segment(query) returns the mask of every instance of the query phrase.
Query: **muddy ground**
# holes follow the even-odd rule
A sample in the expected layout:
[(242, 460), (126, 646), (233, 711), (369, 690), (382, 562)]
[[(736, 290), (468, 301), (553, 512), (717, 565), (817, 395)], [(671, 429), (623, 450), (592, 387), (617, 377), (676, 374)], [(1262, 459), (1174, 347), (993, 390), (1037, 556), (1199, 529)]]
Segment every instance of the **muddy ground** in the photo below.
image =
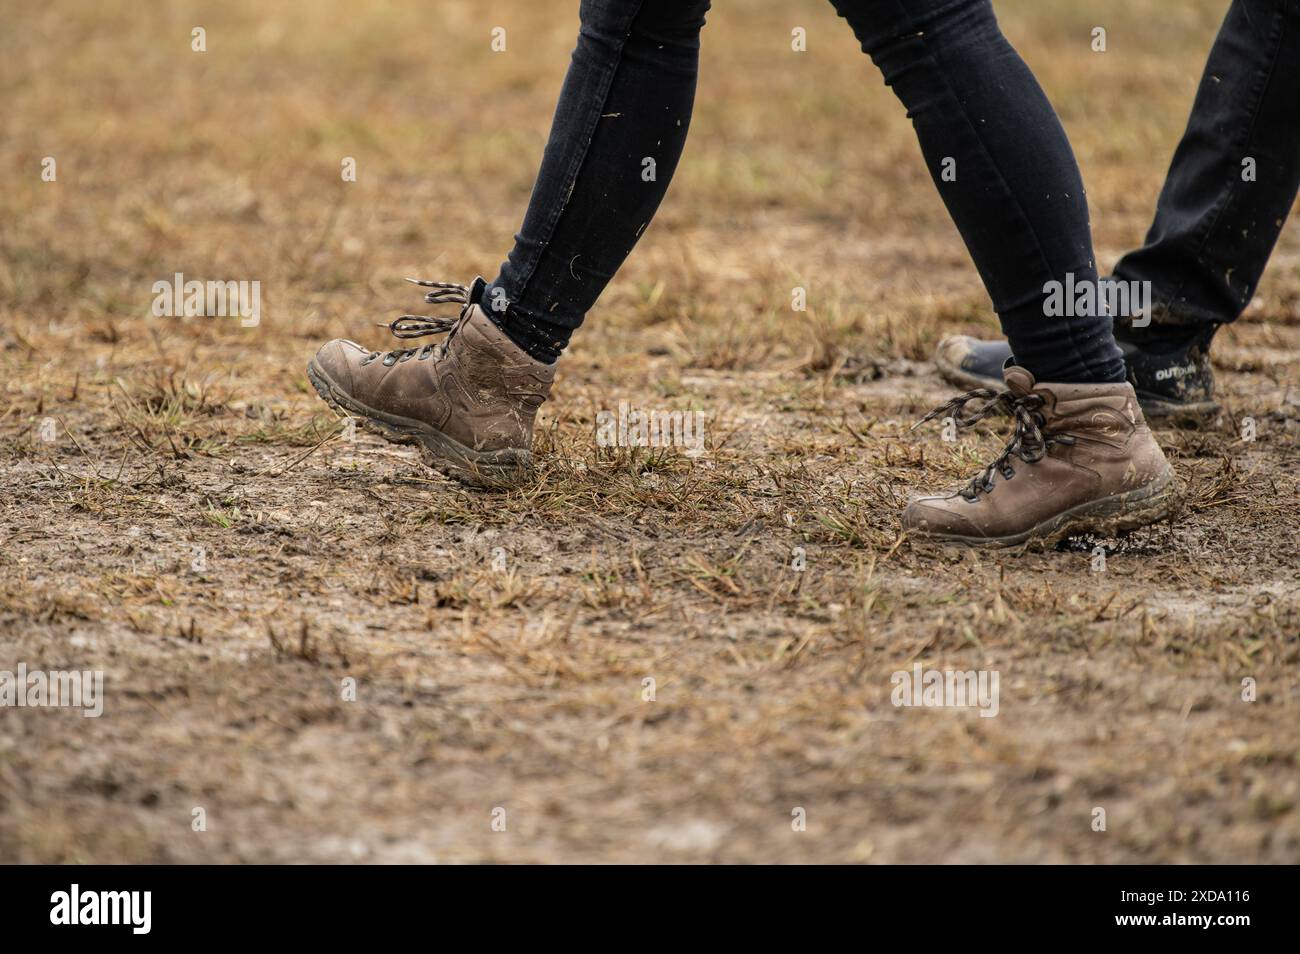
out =
[[(540, 424), (537, 479), (511, 493), (472, 492), (423, 468), (413, 452), (350, 429), (314, 397), (302, 369), (319, 343), (340, 334), (388, 348), (378, 322), (419, 306), (403, 275), (463, 280), (497, 267), (524, 206), (577, 22), (568, 4), (480, 4), (176, 3), (145, 11), (123, 1), (17, 7), (0, 39), (0, 86), (7, 99), (0, 223), (0, 669), (103, 671), (103, 716), (53, 707), (0, 709), (0, 862), (641, 862), (1294, 862), (1300, 859), (1300, 520), (1300, 230), (1288, 229), (1249, 313), (1215, 342), (1224, 417), (1210, 428), (1158, 432), (1189, 492), (1180, 518), (1119, 541), (1077, 541), (1054, 552), (933, 556), (901, 539), (896, 515), (908, 496), (969, 477), (1006, 438), (998, 424), (951, 444), (911, 423), (951, 393), (927, 360), (941, 336), (997, 330), (977, 277), (929, 182), (905, 116), (829, 8), (769, 0), (717, 5), (707, 29), (693, 139), (661, 215), (576, 339)], [(1084, 168), (1103, 268), (1142, 236), (1223, 4), (1004, 2), (1001, 20), (1059, 108)], [(705, 454), (601, 448), (595, 439), (596, 414), (620, 404), (707, 414)], [(262, 282), (262, 319), (153, 317), (153, 283), (173, 276)], [(891, 675), (915, 666), (1000, 673), (998, 711), (894, 707)], [(1108, 27), (1110, 53), (1090, 50), (1094, 20)], [(806, 27), (808, 52), (790, 51), (792, 27)], [(489, 49), (495, 25), (507, 27), (507, 52)], [(357, 182), (340, 180), (343, 158), (356, 159)], [(191, 50), (193, 27), (206, 29), (207, 52)], [(793, 288), (807, 290), (807, 311), (791, 311)]]

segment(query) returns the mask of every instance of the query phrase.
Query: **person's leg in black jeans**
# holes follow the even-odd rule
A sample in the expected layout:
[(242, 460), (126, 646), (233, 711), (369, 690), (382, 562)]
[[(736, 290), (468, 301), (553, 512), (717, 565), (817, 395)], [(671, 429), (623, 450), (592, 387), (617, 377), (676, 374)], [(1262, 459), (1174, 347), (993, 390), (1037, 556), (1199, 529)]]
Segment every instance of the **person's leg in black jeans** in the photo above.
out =
[[(325, 343), (308, 363), (307, 376), (321, 398), (337, 410), (359, 418), (388, 439), (419, 445), (424, 462), (473, 485), (503, 486), (525, 479), (531, 470), (531, 447), (537, 410), (550, 396), (559, 352), (649, 224), (678, 162), (689, 126), (698, 66), (698, 38), (709, 4), (706, 0), (581, 0), (581, 31), (558, 103), (540, 172), (515, 246), (492, 284), (479, 279), (468, 287), (455, 282), (421, 281), (429, 304), (461, 306), (459, 317), (403, 315), (388, 325), (403, 346), (380, 352), (343, 337)], [(446, 335), (439, 345), (409, 346), (412, 339)]]
[[(1105, 316), (1045, 317), (1045, 282), (1096, 282), (1084, 189), (1064, 131), (1030, 72), (1001, 34), (987, 0), (838, 0), (836, 5), (910, 111), (931, 170), (1015, 345), (1018, 361), (1045, 381), (1107, 381), (1122, 378), (1122, 365)], [(688, 126), (698, 63), (698, 38), (707, 2), (658, 3), (629, 0), (583, 0), (581, 35), (561, 97), (535, 189), (516, 243), (499, 274), (480, 295), (483, 307), (508, 335), (536, 359), (554, 360), (644, 231), (660, 201), (680, 155)], [(956, 162), (956, 181), (941, 180), (942, 163), (949, 158)]]
[[(1073, 317), (1047, 317), (1044, 287), (1049, 282), (1084, 284), (1097, 281), (1085, 192), (1074, 156), (1059, 120), (1028, 67), (1002, 35), (989, 0), (832, 0), (911, 117), (929, 170), (975, 262), (1020, 364), (1041, 380), (1067, 382), (1123, 380), (1123, 363), (1111, 336), (1111, 319), (1097, 310)], [(945, 169), (956, 171), (951, 182), (943, 175)]]
[[(1233, 0), (1209, 55), (1185, 132), (1175, 153), (1144, 245), (1122, 257), (1112, 275), (1130, 288), (1148, 290), (1151, 308), (1140, 316), (1116, 314), (1114, 334), (1147, 417), (1174, 424), (1209, 423), (1220, 414), (1208, 350), (1218, 328), (1238, 318), (1253, 295), (1300, 187), (1300, 125), (1295, 114), (1300, 98), (1300, 3), (1295, 0)], [(1013, 348), (1006, 343), (954, 335), (940, 343), (934, 359), (943, 377), (961, 385), (993, 386)]]
[[(992, 413), (1007, 412), (1014, 418), (1014, 433), (1002, 452), (960, 490), (912, 499), (901, 518), (911, 540), (978, 547), (1016, 546), (1079, 534), (1114, 535), (1169, 517), (1181, 496), (1174, 474), (1143, 420), (1112, 334), (1112, 319), (1096, 299), (1097, 277), (1084, 190), (1073, 153), (1058, 118), (1029, 69), (1000, 32), (989, 0), (832, 0), (911, 117), (931, 174), (973, 258), (1014, 349), (1015, 363), (1004, 372), (1005, 392), (971, 391), (933, 410), (926, 419), (948, 415), (958, 428), (969, 427)], [(1092, 288), (1094, 300), (1058, 315), (1049, 306), (1051, 286)]]
[(1117, 279), (1151, 282), (1154, 319), (1148, 328), (1121, 329), (1120, 333), (1135, 340), (1187, 339), (1212, 333), (1219, 325), (1236, 320), (1251, 299), (1300, 187), (1300, 7), (1296, 0), (1233, 0), (1208, 58), (1185, 132), (1176, 150), (1144, 246), (1125, 255), (1114, 268)]
[(689, 129), (698, 69), (699, 37), (710, 3), (706, 0), (581, 0), (581, 32), (559, 100), (536, 184), (520, 231), (506, 261), (482, 294), (481, 306), (510, 337), (534, 358), (553, 362), (650, 223), (675, 170)]

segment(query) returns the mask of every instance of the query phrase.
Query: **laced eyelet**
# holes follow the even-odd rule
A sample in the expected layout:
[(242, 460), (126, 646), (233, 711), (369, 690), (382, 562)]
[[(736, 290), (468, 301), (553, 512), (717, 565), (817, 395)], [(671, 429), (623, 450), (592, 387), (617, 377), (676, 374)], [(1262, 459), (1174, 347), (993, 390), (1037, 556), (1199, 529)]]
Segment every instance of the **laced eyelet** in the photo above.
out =
[[(480, 293), (485, 283), (480, 277), (473, 286), (407, 278), (410, 283), (433, 289), (423, 297), (426, 302), (432, 304), (449, 304), (461, 306), (458, 318), (411, 315), (404, 315), (386, 325), (394, 336), (403, 340), (432, 335), (447, 335), (449, 340), (466, 320), (475, 295)], [(418, 355), (418, 360), (425, 360), (437, 352), (437, 346), (431, 344), (418, 348), (400, 348), (381, 353), (383, 366), (390, 368), (401, 362), (405, 362)], [(359, 362), (359, 366), (366, 366), (381, 357), (380, 352), (371, 352)], [(445, 354), (446, 340), (442, 345)]]
[[(1069, 434), (1045, 433), (1048, 421), (1044, 412), (1045, 400), (1038, 393), (1016, 396), (1008, 390), (999, 394), (984, 388), (977, 388), (958, 396), (931, 410), (917, 424), (923, 423), (950, 412), (959, 429), (968, 427), (993, 414), (1004, 413), (1014, 417), (1015, 431), (1000, 454), (965, 486), (956, 493), (969, 503), (976, 504), (981, 493), (991, 493), (994, 488), (994, 479), (999, 473), (1005, 481), (1013, 479), (1016, 473), (1010, 459), (1017, 457), (1027, 464), (1035, 464), (1048, 456), (1052, 445), (1073, 445), (1076, 439)], [(975, 398), (985, 402), (972, 412), (964, 411), (966, 404)]]

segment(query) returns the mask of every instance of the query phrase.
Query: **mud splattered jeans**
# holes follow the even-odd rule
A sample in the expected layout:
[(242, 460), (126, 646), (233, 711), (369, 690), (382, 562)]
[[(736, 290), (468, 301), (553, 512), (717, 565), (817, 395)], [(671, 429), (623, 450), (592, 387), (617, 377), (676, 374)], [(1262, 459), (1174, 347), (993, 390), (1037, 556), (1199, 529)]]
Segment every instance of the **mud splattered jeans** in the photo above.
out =
[[(975, 262), (1019, 362), (1043, 381), (1122, 381), (1123, 365), (1106, 316), (1045, 317), (1045, 283), (1097, 281), (1085, 194), (1073, 153), (1056, 115), (1032, 74), (1001, 33), (989, 0), (832, 0), (909, 113), (930, 172)], [(542, 360), (554, 360), (652, 220), (682, 153), (695, 94), (700, 32), (710, 5), (706, 0), (582, 0), (580, 35), (559, 101), (536, 185), (513, 250), (483, 294), (483, 305), (514, 340)]]
[(1234, 0), (1211, 50), (1185, 133), (1175, 152), (1144, 247), (1125, 255), (1113, 271), (1123, 281), (1151, 281), (1157, 323), (1188, 326), (1190, 335), (1209, 325), (1234, 321), (1250, 301), (1300, 187), (1300, 0)]

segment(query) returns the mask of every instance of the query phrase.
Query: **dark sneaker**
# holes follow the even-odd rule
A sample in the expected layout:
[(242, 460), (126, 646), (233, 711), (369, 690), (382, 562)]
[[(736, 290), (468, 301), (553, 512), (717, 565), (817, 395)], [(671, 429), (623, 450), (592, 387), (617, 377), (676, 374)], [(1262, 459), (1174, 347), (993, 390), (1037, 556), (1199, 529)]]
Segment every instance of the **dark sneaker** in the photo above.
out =
[[(947, 494), (922, 497), (911, 502), (902, 516), (902, 525), (912, 540), (973, 547), (1008, 547), (1041, 540), (1045, 545), (1073, 535), (1115, 536), (1174, 515), (1181, 502), (1181, 492), (1171, 467), (1148, 429), (1130, 384), (1037, 384), (1027, 370), (1012, 365), (1005, 372), (1006, 391), (978, 389), (959, 396), (930, 412), (921, 422), (949, 415), (959, 428), (969, 427), (989, 415), (1007, 413), (1015, 419), (1014, 434), (1000, 455), (963, 488)], [(972, 412), (963, 413), (966, 403), (977, 398), (984, 402)]]
[(334, 408), (360, 418), (373, 430), (395, 443), (416, 443), (427, 464), (471, 484), (492, 486), (515, 483), (527, 474), (531, 466), (530, 449), (536, 410), (549, 396), (556, 367), (533, 359), (509, 339), (472, 300), (472, 289), (458, 284), (409, 280), (435, 290), (425, 296), (427, 302), (461, 304), (459, 318), (404, 315), (387, 326), (397, 338), (406, 339), (446, 333), (443, 343), (376, 353), (346, 338), (327, 342), (310, 362), (306, 373), (319, 395)]
[(951, 384), (968, 389), (1000, 389), (1003, 384), (1003, 370), (1012, 360), (1012, 350), (1005, 339), (983, 340), (963, 335), (942, 338), (935, 352), (934, 362), (941, 376)]
[[(1127, 340), (1117, 328), (1116, 340), (1123, 353), (1129, 380), (1134, 386), (1139, 403), (1151, 418), (1165, 421), (1199, 423), (1212, 422), (1222, 411), (1214, 396), (1214, 378), (1209, 355), (1209, 345), (1218, 326), (1213, 326), (1189, 340), (1177, 341), (1143, 340)], [(1130, 334), (1137, 335), (1141, 330), (1135, 330)]]
[[(1216, 326), (1189, 341), (1175, 342), (1125, 340), (1117, 328), (1116, 340), (1124, 356), (1129, 381), (1134, 387), (1140, 407), (1151, 420), (1163, 423), (1209, 423), (1217, 417), (1221, 409), (1213, 397), (1214, 381), (1208, 350)], [(1003, 369), (1012, 359), (1011, 347), (1003, 340), (981, 340), (966, 336), (952, 336), (941, 341), (935, 353), (935, 364), (942, 377), (957, 386), (969, 388), (996, 388), (1001, 384)], [(1128, 333), (1136, 337), (1140, 329)]]

